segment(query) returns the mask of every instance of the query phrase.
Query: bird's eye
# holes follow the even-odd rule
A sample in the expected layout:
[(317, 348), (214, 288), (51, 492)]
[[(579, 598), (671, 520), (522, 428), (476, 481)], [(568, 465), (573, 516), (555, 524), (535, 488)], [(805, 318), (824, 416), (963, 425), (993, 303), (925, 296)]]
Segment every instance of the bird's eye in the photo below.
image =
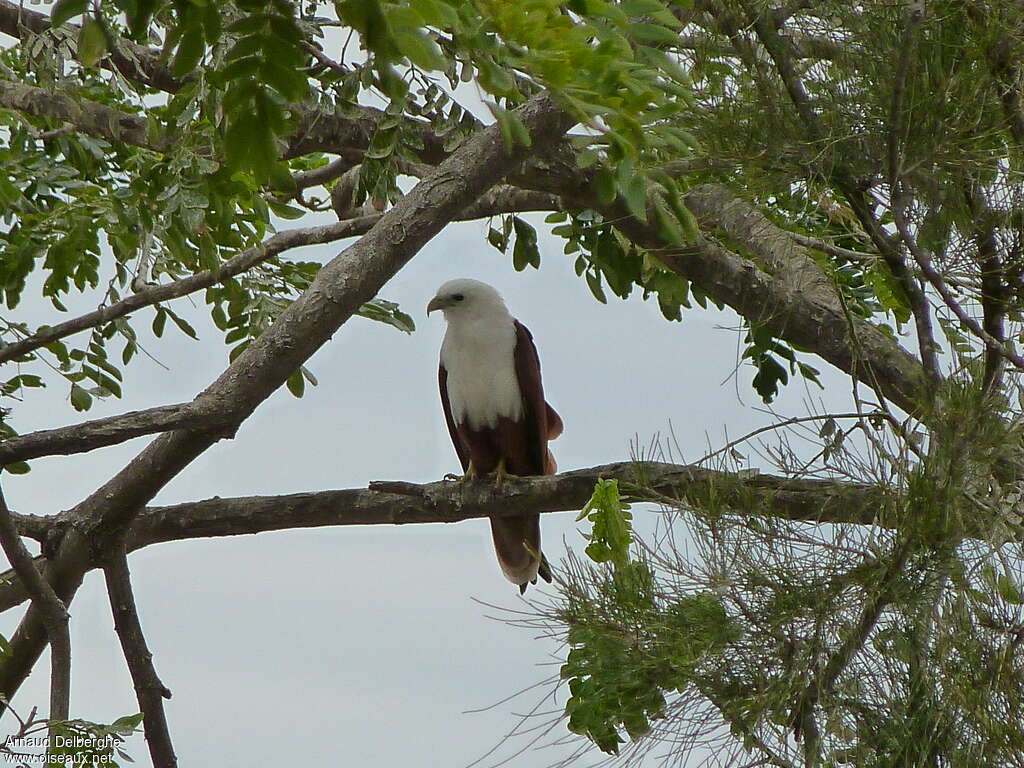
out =
[(463, 294), (459, 293), (452, 296), (453, 300), (458, 301), (463, 301), (465, 297), (464, 296)]

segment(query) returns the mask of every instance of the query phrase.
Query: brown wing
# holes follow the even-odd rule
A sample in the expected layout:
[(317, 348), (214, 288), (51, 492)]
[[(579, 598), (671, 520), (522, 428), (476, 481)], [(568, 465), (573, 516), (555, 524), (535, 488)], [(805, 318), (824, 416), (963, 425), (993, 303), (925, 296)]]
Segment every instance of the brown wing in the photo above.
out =
[(439, 367), (439, 389), (444, 413), (449, 433), (464, 472), (467, 468), (470, 460), (470, 453), (468, 448), (460, 437), (458, 429), (454, 421), (451, 410), (447, 388), (447, 372), (442, 363)]
[(515, 366), (517, 377), (524, 403), (524, 421), (527, 432), (529, 474), (554, 474), (554, 463), (547, 449), (547, 442), (561, 433), (563, 425), (560, 417), (545, 401), (539, 359), (530, 331), (519, 321), (515, 321), (517, 340), (515, 351)]

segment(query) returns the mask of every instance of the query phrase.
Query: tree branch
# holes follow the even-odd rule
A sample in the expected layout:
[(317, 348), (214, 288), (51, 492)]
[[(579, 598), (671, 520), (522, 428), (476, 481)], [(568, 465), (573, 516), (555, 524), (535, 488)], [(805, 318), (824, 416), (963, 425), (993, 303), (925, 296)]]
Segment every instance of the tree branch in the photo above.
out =
[[(180, 80), (172, 75), (159, 51), (118, 37), (109, 54), (98, 63), (101, 67), (121, 74), (126, 78), (137, 82), (144, 86), (174, 93), (189, 79)], [(22, 4), (0, 0), (0, 32), (20, 40), (26, 30), (36, 34), (45, 34), (51, 31), (50, 16), (29, 9)], [(68, 23), (67, 28), (75, 38), (81, 27)]]
[[(537, 95), (515, 111), (532, 139), (532, 147), (508, 148), (495, 125), (470, 138), (382, 217), (365, 236), (322, 267), (308, 289), (193, 402), (199, 408), (222, 409), (238, 425), (321, 346), (449, 221), (530, 155), (554, 143), (574, 122), (554, 104), (547, 94)], [(52, 563), (74, 584), (65, 600), (69, 600), (85, 572), (92, 566), (92, 553), (103, 538), (123, 532), (149, 499), (225, 433), (213, 434), (208, 431), (178, 430), (161, 435), (115, 476), (62, 517), (73, 522)], [(0, 670), (0, 692), (10, 701), (46, 644), (37, 619), (27, 616), (15, 637), (21, 637), (17, 651), (8, 656)]]
[(148, 649), (135, 603), (125, 549), (123, 541), (119, 541), (107, 554), (103, 569), (116, 631), (132, 678), (140, 710), (143, 714), (143, 726), (154, 768), (176, 768), (177, 762), (170, 736), (163, 706), (163, 698), (171, 699), (171, 693), (160, 680), (152, 662), (152, 655)]
[(0, 80), (0, 107), (16, 110), (38, 117), (48, 118), (69, 123), (82, 133), (103, 138), (113, 142), (121, 142), (157, 152), (165, 152), (173, 145), (167, 137), (151, 138), (150, 122), (144, 118), (129, 114), (86, 99), (74, 99), (61, 92), (53, 92), (19, 83)]
[(547, 169), (529, 169), (513, 180), (521, 186), (555, 192), (572, 208), (588, 207), (598, 211), (634, 243), (651, 251), (665, 266), (695, 284), (714, 300), (728, 305), (748, 320), (761, 324), (774, 335), (815, 354), (876, 390), (908, 413), (920, 412), (926, 382), (920, 362), (875, 326), (861, 318), (848, 316), (836, 291), (809, 254), (755, 208), (720, 185), (707, 184), (691, 189), (683, 200), (705, 226), (718, 227), (759, 259), (759, 265), (728, 250), (707, 236), (683, 247), (669, 246), (654, 224), (652, 215), (643, 223), (632, 216), (621, 198), (606, 206), (596, 197), (593, 173), (577, 169), (571, 157)]
[(49, 343), (128, 315), (141, 308), (190, 294), (224, 281), (246, 271), (254, 266), (287, 250), (309, 245), (327, 243), (367, 233), (381, 217), (366, 217), (326, 225), (288, 230), (272, 236), (259, 245), (241, 252), (219, 266), (170, 283), (147, 287), (112, 304), (56, 325), (48, 326), (19, 341), (0, 347), (0, 364), (25, 355)]
[[(909, 11), (901, 37), (901, 50), (897, 63), (890, 105), (887, 144), (889, 187), (894, 218), (902, 215), (906, 199), (903, 183), (900, 155), (900, 142), (903, 131), (903, 97), (911, 59), (916, 44), (916, 32), (923, 14), (923, 7), (913, 6)], [(896, 249), (886, 249), (883, 253), (888, 265), (906, 293), (912, 309), (922, 362), (932, 383), (937, 383), (941, 378), (931, 321), (931, 310), (921, 286), (911, 275), (901, 254)]]
[(51, 647), (51, 668), (49, 720), (69, 720), (70, 687), (71, 683), (71, 647), (66, 606), (56, 594), (51, 586), (40, 574), (31, 556), (21, 540), (0, 489), (0, 543), (13, 569), (32, 602), (31, 608), (38, 613)]
[(215, 429), (219, 426), (220, 414), (216, 412), (199, 412), (191, 402), (126, 413), (79, 423), (55, 429), (37, 431), (16, 437), (0, 443), (0, 466), (44, 456), (76, 454), (120, 443), (139, 436), (181, 428), (208, 428)]
[[(145, 508), (134, 517), (128, 530), (127, 547), (130, 552), (158, 543), (196, 538), (231, 536), (300, 528), (348, 525), (451, 523), (474, 518), (578, 510), (588, 501), (599, 478), (616, 478), (634, 501), (671, 499), (694, 504), (713, 491), (716, 497), (748, 514), (758, 513), (786, 519), (816, 522), (891, 525), (878, 513), (884, 506), (885, 490), (871, 485), (712, 470), (694, 466), (654, 463), (621, 462), (544, 477), (509, 477), (500, 490), (487, 483), (457, 484), (445, 481), (421, 485), (393, 481), (375, 482), (363, 488), (256, 497), (216, 498), (171, 506)], [(69, 514), (56, 517), (14, 516), (22, 534), (45, 542), (79, 527), (80, 516)], [(0, 613), (27, 599), (16, 582), (0, 587)], [(89, 560), (87, 568), (102, 565)]]
[[(139, 309), (193, 293), (224, 281), (288, 250), (309, 245), (322, 244), (366, 234), (381, 220), (384, 213), (347, 219), (332, 224), (283, 231), (267, 239), (258, 246), (243, 251), (217, 267), (170, 283), (150, 286), (109, 305), (56, 325), (46, 326), (30, 336), (0, 347), (0, 364), (19, 358), (50, 343), (130, 314)], [(520, 189), (507, 185), (502, 185), (487, 192), (454, 217), (452, 221), (464, 221), (515, 212), (556, 210), (561, 206), (556, 195)], [(4, 448), (0, 444), (0, 463), (8, 463), (16, 459), (5, 458)]]

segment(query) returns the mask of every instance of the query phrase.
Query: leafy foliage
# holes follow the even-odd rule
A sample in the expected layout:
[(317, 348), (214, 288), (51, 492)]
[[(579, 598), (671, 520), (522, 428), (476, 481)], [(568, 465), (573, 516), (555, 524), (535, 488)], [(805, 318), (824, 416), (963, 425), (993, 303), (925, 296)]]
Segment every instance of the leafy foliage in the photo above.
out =
[(649, 563), (630, 558), (632, 534), (629, 506), (620, 499), (617, 481), (600, 480), (578, 519), (592, 523), (586, 555), (604, 568), (597, 570), (575, 563), (576, 578), (568, 584), (557, 619), (565, 625), (569, 650), (560, 677), (568, 682), (570, 696), (565, 707), (569, 729), (590, 739), (603, 751), (617, 755), (624, 734), (635, 741), (650, 732), (652, 721), (666, 717), (666, 694), (685, 690), (696, 683), (696, 672), (705, 665), (712, 664), (736, 633), (719, 600), (709, 593), (681, 594), (658, 591)]
[[(961, 383), (945, 390), (946, 416), (932, 431), (930, 451), (907, 463), (894, 451), (872, 457), (896, 473), (872, 512), (879, 525), (809, 525), (762, 513), (765, 497), (749, 493), (743, 479), (724, 475), (674, 500), (636, 484), (629, 495), (669, 504), (662, 533), (647, 543), (636, 536), (616, 485), (601, 481), (580, 517), (593, 525), (587, 554), (600, 568), (572, 561), (559, 596), (548, 613), (570, 646), (561, 672), (571, 692), (566, 708), (570, 729), (627, 762), (666, 740), (674, 740), (676, 757), (699, 744), (725, 755), (733, 742), (746, 760), (768, 758), (796, 765), (1010, 765), (1024, 752), (1024, 727), (1014, 714), (1024, 703), (1024, 681), (1019, 664), (1024, 605), (1020, 576), (1024, 555), (1020, 542), (1020, 481), (993, 485), (994, 467), (1023, 468), (1019, 421), (1011, 425), (989, 414), (980, 418), (977, 390)], [(820, 430), (834, 472), (853, 468), (860, 458), (833, 440), (835, 423)], [(727, 728), (715, 733), (705, 728), (709, 717), (721, 717)]]

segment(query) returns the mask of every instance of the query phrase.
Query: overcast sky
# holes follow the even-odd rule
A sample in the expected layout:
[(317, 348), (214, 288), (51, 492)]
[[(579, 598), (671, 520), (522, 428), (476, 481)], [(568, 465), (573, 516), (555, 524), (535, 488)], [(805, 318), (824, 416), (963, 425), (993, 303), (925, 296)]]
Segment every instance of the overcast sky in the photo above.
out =
[[(456, 524), (324, 528), (156, 545), (129, 557), (143, 624), (159, 673), (174, 695), (166, 708), (180, 765), (308, 765), (317, 759), (378, 767), (466, 766), (491, 749), (551, 688), (539, 688), (482, 713), (469, 713), (556, 674), (565, 650), (531, 630), (507, 626), (487, 604), (530, 610), (497, 568), (486, 520)], [(707, 449), (771, 421), (749, 384), (755, 370), (745, 363), (731, 380), (740, 349), (735, 314), (694, 309), (679, 323), (665, 322), (653, 300), (596, 302), (538, 216), (542, 269), (515, 273), (510, 261), (484, 242), (484, 223), (452, 224), (380, 293), (414, 316), (418, 330), (411, 335), (355, 317), (307, 364), (320, 381), (300, 400), (281, 389), (229, 439), (206, 452), (161, 492), (154, 503), (167, 504), (204, 498), (358, 487), (383, 478), (427, 483), (459, 468), (441, 414), (435, 372), (444, 319), (423, 313), (439, 284), (454, 277), (476, 277), (498, 287), (514, 315), (532, 330), (540, 354), (547, 398), (566, 422), (565, 433), (551, 446), (563, 471), (626, 459), (635, 435), (643, 444), (672, 426), (686, 460), (697, 460)], [(72, 716), (105, 722), (138, 711), (99, 575), (92, 572), (71, 607), (73, 656)], [(124, 399), (98, 403), (87, 418), (190, 399), (213, 380), (227, 364), (227, 350), (202, 311), (183, 299), (174, 304), (201, 329), (201, 342), (191, 341), (172, 329), (146, 346), (169, 370), (140, 357), (127, 372)], [(148, 437), (86, 455), (36, 460), (30, 475), (6, 478), (3, 491), (16, 511), (48, 515), (72, 506), (112, 475), (149, 441)], [(849, 408), (849, 379), (811, 358), (823, 372), (824, 392), (797, 379), (774, 405), (784, 415), (805, 414), (808, 394), (836, 411)], [(77, 417), (66, 402), (67, 387), (57, 386), (17, 406), (13, 423), (22, 432), (61, 425)], [(543, 517), (544, 548), (553, 563), (584, 544), (571, 512)], [(47, 702), (48, 669), (44, 660), (14, 702), (19, 712)], [(522, 753), (511, 766), (545, 766), (568, 753), (564, 746)], [(13, 319), (54, 323), (52, 310), (29, 298)], [(299, 251), (302, 258), (329, 260), (341, 247), (323, 246)], [(137, 736), (127, 748), (139, 766), (150, 765), (144, 742)], [(481, 764), (491, 765), (527, 743), (514, 739)], [(0, 630), (9, 637), (23, 609), (0, 617)], [(136, 327), (149, 329), (151, 310), (135, 317)], [(637, 524), (648, 531), (654, 513), (642, 513)], [(529, 590), (528, 600), (551, 589)]]

